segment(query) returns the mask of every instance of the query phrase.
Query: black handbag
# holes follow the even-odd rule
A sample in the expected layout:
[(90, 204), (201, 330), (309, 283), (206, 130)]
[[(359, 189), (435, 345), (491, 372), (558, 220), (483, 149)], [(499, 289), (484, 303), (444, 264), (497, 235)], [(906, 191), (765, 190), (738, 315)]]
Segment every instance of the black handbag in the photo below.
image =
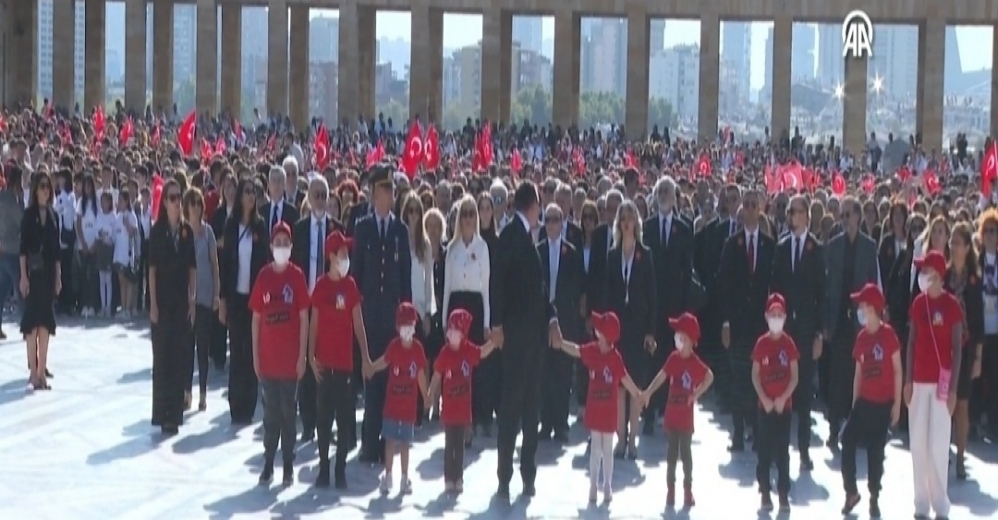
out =
[(27, 255), (26, 262), (26, 266), (29, 273), (33, 273), (43, 271), (45, 266), (44, 257), (42, 253), (43, 246), (39, 245), (38, 251)]

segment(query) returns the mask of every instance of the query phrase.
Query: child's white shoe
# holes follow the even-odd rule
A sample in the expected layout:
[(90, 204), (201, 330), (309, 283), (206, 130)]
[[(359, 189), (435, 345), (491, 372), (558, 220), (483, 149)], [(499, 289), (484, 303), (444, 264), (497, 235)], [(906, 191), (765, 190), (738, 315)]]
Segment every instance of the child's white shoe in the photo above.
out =
[(411, 482), (407, 476), (403, 476), (401, 480), (400, 489), (400, 493), (404, 495), (408, 495), (412, 493), (412, 487)]
[(392, 481), (391, 474), (385, 473), (381, 480), (380, 486), (380, 490), (382, 494), (386, 494), (390, 492), (392, 487)]
[(605, 483), (604, 488), (604, 502), (609, 503), (612, 499), (612, 489), (610, 485)]
[(597, 502), (598, 498), (598, 492), (597, 487), (594, 483), (590, 488), (589, 495), (589, 502), (590, 504), (594, 504)]

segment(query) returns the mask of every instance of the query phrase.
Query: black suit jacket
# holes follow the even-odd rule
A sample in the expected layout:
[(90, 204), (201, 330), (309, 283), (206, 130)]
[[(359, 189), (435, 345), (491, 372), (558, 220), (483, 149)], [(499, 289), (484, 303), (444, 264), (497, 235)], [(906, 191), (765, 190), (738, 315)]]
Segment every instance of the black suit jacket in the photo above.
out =
[(361, 305), (370, 342), (375, 338), (378, 344), (369, 346), (380, 355), (387, 346), (387, 341), (395, 335), (395, 314), (399, 302), (412, 302), (411, 259), (407, 227), (395, 215), (389, 214), (385, 239), (381, 238), (376, 215), (365, 216), (357, 222), (351, 259), (351, 272), (363, 297)]
[(566, 219), (564, 223), (566, 230), (563, 238), (573, 246), (577, 252), (581, 252), (584, 245), (584, 236), (582, 228), (578, 225)]
[(785, 328), (792, 336), (806, 343), (797, 345), (798, 349), (810, 349), (814, 338), (824, 330), (825, 281), (826, 271), (823, 246), (813, 234), (807, 232), (803, 238), (803, 244), (800, 258), (795, 267), (792, 260), (795, 235), (791, 234), (782, 238), (777, 245), (773, 264), (770, 291), (782, 294), (787, 303), (787, 319)]
[[(983, 298), (984, 284), (981, 276), (984, 260), (979, 260), (980, 267), (974, 269), (968, 277), (967, 283), (964, 289), (963, 298), (965, 318), (966, 342), (964, 348), (976, 349), (977, 344), (983, 343), (985, 334), (984, 329), (984, 302)], [(946, 289), (952, 291), (948, 282), (951, 273), (947, 272), (946, 277)]]
[[(298, 209), (282, 199), (280, 202), (281, 206), (281, 213), (280, 220), (285, 223), (293, 230), (295, 225), (299, 219), (299, 213)], [(269, 230), (273, 227), (271, 222), (273, 203), (268, 201), (260, 209), (260, 214)]]
[(658, 317), (656, 313), (657, 303), (656, 285), (653, 252), (648, 248), (640, 244), (636, 246), (632, 262), (629, 282), (625, 284), (623, 273), (623, 257), (621, 247), (613, 247), (607, 258), (604, 295), (600, 307), (606, 311), (616, 312), (621, 324), (621, 342), (628, 343), (640, 342), (644, 336), (655, 336)]
[(499, 234), (499, 245), (490, 274), (490, 299), (491, 327), (503, 327), (505, 338), (504, 355), (544, 348), (546, 344), (548, 323), (557, 316), (556, 308), (549, 300), (547, 287), (544, 281), (544, 269), (532, 238), (520, 219), (517, 215)]
[[(765, 316), (765, 307), (769, 292), (775, 248), (775, 241), (760, 231), (757, 235), (755, 271), (751, 271), (748, 259), (746, 237), (744, 230), (740, 230), (726, 240), (722, 252), (718, 274), (718, 292), (721, 299), (721, 321), (730, 323), (732, 347), (752, 348), (759, 337), (767, 331)], [(726, 227), (722, 232), (727, 233)]]
[(362, 218), (371, 214), (372, 213), (372, 209), (368, 201), (360, 201), (350, 208), (349, 214), (347, 220), (344, 224), (346, 228), (346, 234), (352, 237), (354, 234), (357, 222)]
[[(561, 240), (556, 284), (554, 304), (563, 334), (570, 339), (580, 339), (583, 331), (583, 317), (580, 313), (580, 304), (584, 291), (585, 276), (582, 255), (571, 243)], [(541, 259), (542, 273), (545, 287), (550, 287), (550, 271), (551, 253), (549, 241), (546, 237), (535, 246)]]
[(900, 255), (895, 253), (895, 237), (892, 231), (888, 231), (882, 235), (879, 241), (878, 252), (878, 263), (882, 276), (888, 276), (894, 267), (894, 263)]
[[(308, 281), (310, 274), (310, 269), (312, 242), (315, 237), (315, 228), (313, 227), (311, 215), (303, 216), (294, 226), (292, 236), (293, 242), (291, 262), (300, 268)], [(327, 216), (325, 224), (325, 232), (327, 236), (334, 231), (344, 232), (342, 224), (337, 220)], [(328, 270), (329, 266), (328, 259), (325, 263), (325, 269), (323, 273), (318, 273), (317, 278), (322, 276)], [(323, 250), (318, 253), (324, 255)]]
[(666, 346), (670, 345), (670, 337), (673, 333), (668, 325), (668, 318), (677, 316), (689, 310), (689, 288), (693, 273), (693, 238), (692, 229), (686, 221), (674, 213), (672, 218), (667, 245), (663, 243), (662, 218), (657, 214), (645, 220), (643, 227), (643, 241), (653, 253), (657, 298), (657, 330), (656, 339), (659, 344)]
[[(237, 294), (237, 282), (239, 267), (239, 256), (238, 249), (240, 238), (240, 223), (238, 219), (232, 218), (227, 220), (224, 232), (224, 245), (219, 256), (220, 286), (220, 299), (224, 300)], [(264, 219), (252, 220), (246, 232), (246, 237), (251, 239), (253, 244), (250, 261), (250, 292), (255, 283), (258, 273), (272, 258), (270, 246), (270, 231)]]
[(609, 246), (612, 241), (609, 225), (601, 224), (594, 229), (591, 239), (589, 267), (587, 274), (587, 305), (590, 311), (595, 310), (604, 311), (599, 306), (601, 301), (605, 300), (604, 293), (606, 278), (607, 260), (609, 252)]

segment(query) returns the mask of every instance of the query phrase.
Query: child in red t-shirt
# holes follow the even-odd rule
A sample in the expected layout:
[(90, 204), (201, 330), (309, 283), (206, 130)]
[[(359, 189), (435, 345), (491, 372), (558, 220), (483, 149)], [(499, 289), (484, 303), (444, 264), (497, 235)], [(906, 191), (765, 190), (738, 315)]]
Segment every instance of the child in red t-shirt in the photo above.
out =
[(580, 346), (564, 340), (561, 345), (552, 345), (552, 348), (559, 348), (573, 357), (580, 358), (589, 373), (588, 390), (585, 409), (584, 423), (591, 433), (590, 466), (590, 485), (589, 501), (594, 504), (597, 500), (598, 480), (601, 462), (603, 479), (604, 501), (609, 502), (612, 498), (613, 448), (618, 412), (618, 389), (621, 384), (637, 401), (647, 404), (640, 392), (627, 372), (620, 354), (615, 345), (620, 337), (620, 323), (613, 311), (602, 314), (593, 312), (591, 320), (597, 340)]
[(349, 273), (349, 251), (354, 241), (335, 230), (324, 241), (324, 254), (330, 267), (326, 275), (317, 279), (312, 295), (312, 307), (309, 334), (309, 359), (317, 385), (316, 411), (318, 452), (320, 461), (316, 487), (327, 487), (330, 483), (329, 450), (332, 422), (336, 420), (338, 436), (335, 465), (335, 486), (340, 489), (346, 488), (345, 468), (347, 455), (356, 444), (356, 407), (353, 391), (353, 339), (357, 340), (365, 365), (370, 363), (361, 305), (361, 295), (353, 278)]
[(260, 477), (260, 484), (267, 484), (272, 480), (275, 454), (280, 440), (283, 457), (283, 485), (293, 485), (293, 463), (295, 452), (298, 381), (303, 377), (306, 366), (307, 341), (308, 337), (307, 314), (310, 303), (307, 284), (302, 270), (289, 262), (292, 244), (290, 227), (284, 222), (275, 225), (270, 236), (274, 261), (262, 268), (252, 288), (248, 305), (252, 313), (252, 345), (254, 368), (260, 383), (264, 413), (264, 467)]
[(399, 304), (396, 314), (396, 325), (399, 335), (389, 343), (384, 355), (373, 362), (366, 369), (365, 377), (370, 377), (374, 373), (387, 368), (389, 372), (387, 382), (381, 435), (385, 438), (385, 469), (380, 488), (382, 493), (388, 493), (392, 485), (392, 474), (394, 454), (397, 450), (400, 454), (401, 478), (400, 489), (402, 494), (411, 494), (411, 482), (408, 477), (409, 461), (409, 449), (412, 442), (417, 415), (417, 398), (420, 394), (427, 403), (427, 382), (425, 372), (427, 362), (422, 344), (414, 338), (418, 314), (412, 304), (405, 302)]
[(446, 344), (441, 350), (433, 365), (434, 374), (430, 383), (428, 395), (432, 398), (425, 403), (428, 409), (436, 400), (439, 390), (442, 403), (441, 419), (445, 429), (444, 468), (445, 491), (459, 493), (463, 491), (463, 459), (465, 443), (465, 434), (472, 421), (472, 370), (494, 350), (495, 345), (489, 340), (479, 348), (467, 339), (473, 318), (469, 312), (463, 309), (455, 309), (448, 317), (446, 333)]
[(758, 418), (755, 434), (758, 458), (756, 471), (763, 511), (770, 511), (774, 507), (771, 498), (770, 467), (775, 461), (778, 475), (777, 487), (780, 510), (784, 512), (789, 511), (790, 478), (789, 473), (789, 449), (792, 408), (792, 394), (798, 383), (798, 351), (792, 339), (783, 330), (786, 318), (786, 305), (783, 296), (775, 292), (767, 298), (766, 317), (769, 331), (758, 339), (752, 353), (752, 381), (759, 400)]
[(669, 318), (670, 326), (675, 333), (674, 339), (676, 350), (669, 355), (662, 369), (644, 392), (646, 400), (668, 379), (670, 383), (668, 394), (669, 398), (664, 411), (664, 428), (668, 437), (667, 468), (667, 483), (668, 487), (666, 503), (670, 507), (675, 505), (675, 476), (677, 459), (681, 456), (684, 473), (684, 505), (688, 508), (696, 504), (691, 490), (692, 478), (692, 461), (691, 446), (692, 442), (694, 405), (713, 382), (713, 373), (693, 351), (700, 337), (700, 330), (697, 318), (689, 313), (684, 313), (676, 318)]
[(861, 442), (866, 445), (868, 464), (868, 487), (870, 491), (870, 517), (880, 518), (878, 499), (884, 468), (884, 453), (889, 427), (899, 421), (903, 376), (899, 339), (890, 325), (882, 323), (880, 318), (885, 304), (884, 295), (876, 284), (867, 284), (858, 292), (850, 295), (858, 307), (857, 317), (864, 328), (859, 331), (853, 351), (853, 357), (856, 363), (852, 409), (842, 431), (842, 474), (846, 496), (846, 501), (842, 511), (843, 515), (849, 515), (860, 500), (856, 480), (856, 446)]

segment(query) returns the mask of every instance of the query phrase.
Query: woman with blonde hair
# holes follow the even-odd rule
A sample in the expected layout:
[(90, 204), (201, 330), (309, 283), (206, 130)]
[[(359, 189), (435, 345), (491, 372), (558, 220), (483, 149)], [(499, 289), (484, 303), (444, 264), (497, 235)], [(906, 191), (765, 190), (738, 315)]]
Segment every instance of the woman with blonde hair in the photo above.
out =
[[(980, 356), (976, 357), (970, 374), (981, 374), (976, 383), (979, 387), (998, 389), (998, 210), (988, 209), (979, 218), (978, 234), (981, 245), (978, 263), (982, 279), (983, 323), (983, 348)], [(989, 426), (992, 433), (998, 432), (998, 399), (991, 398), (980, 404), (983, 412), (987, 413)], [(973, 392), (977, 397), (982, 394), (982, 388), (978, 388)]]

